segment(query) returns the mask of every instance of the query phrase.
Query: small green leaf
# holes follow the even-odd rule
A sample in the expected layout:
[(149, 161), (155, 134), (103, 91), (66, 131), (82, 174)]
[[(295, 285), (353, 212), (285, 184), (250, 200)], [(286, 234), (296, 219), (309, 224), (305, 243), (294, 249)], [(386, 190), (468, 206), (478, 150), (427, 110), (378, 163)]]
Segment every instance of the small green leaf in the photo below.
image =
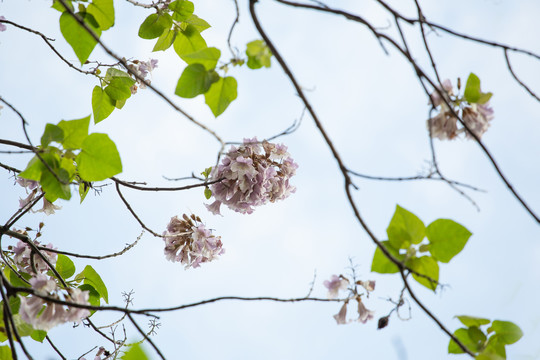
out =
[(157, 51), (163, 51), (168, 49), (174, 42), (176, 38), (178, 31), (176, 30), (168, 29), (170, 30), (165, 30), (160, 36), (157, 41), (152, 51), (154, 52)]
[(187, 26), (184, 31), (179, 31), (174, 42), (174, 49), (177, 54), (181, 57), (188, 54), (198, 51), (207, 47), (207, 45), (205, 41), (200, 34), (193, 26)]
[(96, 124), (105, 119), (112, 113), (115, 107), (115, 103), (113, 99), (104, 91), (99, 86), (95, 86), (92, 93), (92, 107), (94, 115), (94, 123)]
[(438, 260), (442, 262), (447, 263), (455, 256), (462, 251), (468, 240), (472, 234), (464, 227), (453, 220), (445, 219), (438, 219), (433, 222), (427, 227), (426, 232), (427, 237), (431, 245), (430, 250), (431, 254)]
[[(60, 29), (63, 36), (73, 49), (82, 66), (87, 60), (97, 43), (97, 42), (77, 21), (69, 12), (64, 12), (60, 18)], [(77, 13), (75, 15), (81, 18), (84, 22), (95, 34), (99, 38), (101, 35), (101, 30), (98, 24), (92, 15), (88, 13)]]
[(59, 198), (69, 200), (71, 196), (71, 193), (69, 185), (70, 180), (70, 174), (64, 169), (60, 167), (60, 159), (57, 153), (42, 153), (41, 155), (42, 159), (46, 162), (54, 173), (54, 174), (47, 168), (43, 165), (41, 176), (39, 181), (45, 193), (45, 198), (52, 203)]
[[(92, 285), (88, 284), (83, 284), (78, 287), (78, 288), (83, 291), (88, 291), (89, 293), (89, 300), (90, 305), (95, 306), (100, 306), (100, 298), (101, 298), (100, 294)], [(96, 311), (94, 310), (90, 310), (92, 314)]]
[(170, 29), (172, 25), (172, 19), (170, 15), (166, 13), (156, 13), (148, 16), (140, 26), (138, 34), (140, 38), (147, 39), (152, 39), (157, 38), (166, 30)]
[(225, 77), (220, 79), (210, 87), (209, 91), (205, 93), (205, 102), (210, 108), (215, 117), (217, 117), (225, 111), (231, 102), (235, 100), (237, 96), (237, 82), (235, 78), (231, 77)]
[(62, 254), (58, 254), (56, 265), (55, 267), (57, 271), (63, 279), (67, 279), (74, 275), (76, 269), (74, 264), (72, 260), (68, 257)]
[(518, 341), (523, 335), (522, 330), (515, 324), (511, 322), (507, 321), (494, 320), (491, 325), (491, 329), (496, 333), (499, 340), (502, 344), (512, 344)]
[[(375, 251), (372, 263), (371, 270), (372, 272), (383, 273), (395, 273), (399, 272), (399, 268), (385, 256), (383, 252), (377, 247)], [(395, 257), (400, 260), (403, 260), (403, 255), (400, 255), (398, 250), (393, 248), (389, 241), (383, 241), (382, 243), (385, 248)]]
[[(453, 335), (467, 348), (473, 352), (476, 347), (476, 345), (469, 336), (468, 329), (464, 328), (460, 328), (455, 331)], [(458, 344), (451, 339), (448, 346), (448, 354), (460, 354), (465, 352), (458, 346)]]
[(464, 92), (465, 101), (466, 100), (470, 103), (476, 103), (481, 99), (482, 95), (480, 83), (480, 79), (473, 73), (470, 73), (466, 85)]
[(206, 93), (214, 82), (218, 80), (219, 77), (215, 71), (207, 71), (202, 64), (191, 64), (186, 67), (178, 81), (175, 93), (177, 95), (184, 98), (193, 98), (200, 94)]
[(263, 40), (256, 40), (247, 44), (246, 54), (248, 57), (247, 66), (251, 69), (258, 69), (262, 67), (267, 67), (267, 68), (271, 66), (271, 60), (272, 54), (270, 50), (266, 44)]
[(492, 335), (488, 340), (488, 342), (485, 348), (481, 354), (483, 359), (496, 360), (502, 360), (506, 359), (506, 354), (505, 343), (500, 339), (498, 335)]
[(48, 146), (50, 142), (56, 142), (61, 143), (64, 138), (64, 133), (62, 129), (56, 125), (50, 124), (46, 124), (46, 126), (43, 134), (41, 138), (41, 144), (44, 148)]
[(388, 240), (391, 242), (394, 248), (398, 249), (402, 248), (402, 249), (410, 247), (411, 244), (418, 244), (425, 238), (425, 227), (423, 223), (416, 215), (397, 205), (395, 212), (387, 229)]
[(105, 80), (106, 82), (110, 82), (113, 78), (118, 77), (123, 77), (132, 79), (131, 78), (131, 77), (127, 72), (111, 67), (109, 68), (108, 68), (105, 76)]
[(430, 279), (417, 275), (413, 273), (413, 278), (418, 282), (428, 288), (435, 291), (437, 287), (439, 278), (439, 268), (438, 264), (436, 260), (429, 256), (421, 256), (423, 257), (414, 258), (410, 259), (406, 264), (409, 268), (417, 272), (430, 278)]
[(148, 356), (143, 350), (139, 343), (134, 343), (136, 344), (131, 345), (129, 351), (125, 352), (121, 359), (124, 360), (149, 360)]
[(30, 180), (38, 181), (42, 178), (41, 177), (42, 172), (45, 167), (41, 161), (37, 156), (34, 156), (29, 162), (27, 166), (23, 172), (19, 173), (19, 177)]
[(184, 22), (189, 24), (194, 27), (196, 31), (200, 33), (207, 29), (211, 27), (206, 21), (193, 14), (188, 19), (184, 20)]
[[(7, 345), (3, 346), (0, 346), (0, 359), (5, 360), (12, 360), (12, 353), (10, 347)], [(0, 330), (2, 331), (2, 336), (4, 330)], [(6, 339), (7, 341), (7, 337), (6, 335)], [(4, 327), (3, 324), (2, 327)]]
[[(82, 143), (87, 136), (88, 136), (88, 132), (90, 120), (90, 116), (81, 119), (69, 120), (70, 121), (63, 120), (58, 123), (58, 127), (62, 129), (64, 134), (64, 138), (62, 142), (64, 149), (79, 149), (82, 145)], [(98, 86), (97, 88), (101, 90)]]
[(474, 317), (462, 315), (463, 316), (456, 316), (460, 322), (464, 325), (468, 327), (472, 327), (474, 326), (479, 327), (490, 323), (489, 319)]
[(107, 95), (114, 101), (120, 100), (124, 100), (128, 99), (131, 95), (131, 86), (136, 82), (129, 77), (117, 76), (112, 78), (108, 85), (104, 90)]
[(469, 337), (475, 344), (476, 351), (481, 351), (487, 339), (487, 337), (484, 333), (479, 327), (473, 326), (474, 327), (469, 327), (468, 331)]
[(174, 11), (173, 18), (176, 21), (181, 22), (186, 20), (190, 18), (194, 11), (194, 5), (191, 1), (183, 0), (172, 1), (168, 6), (169, 9)]
[(212, 192), (207, 186), (204, 191), (205, 198), (207, 199), (207, 200), (211, 198), (212, 194)]
[(81, 182), (79, 185), (79, 191), (80, 199), (80, 203), (82, 203), (87, 195), (90, 188), (86, 182)]
[(98, 273), (89, 265), (87, 265), (82, 273), (84, 277), (84, 284), (89, 284), (99, 293), (100, 297), (104, 299), (107, 304), (108, 302), (108, 292), (106, 287), (104, 283)]
[(215, 68), (219, 59), (221, 55), (221, 51), (214, 47), (208, 47), (198, 51), (183, 55), (181, 57), (186, 63), (191, 64), (199, 63), (203, 65), (207, 70), (211, 70)]
[(87, 10), (88, 13), (92, 14), (102, 30), (104, 31), (108, 29), (114, 25), (115, 19), (115, 15), (113, 3), (113, 0), (92, 0), (92, 3), (88, 5)]
[[(30, 335), (30, 336), (32, 339), (41, 343), (44, 341), (47, 335), (47, 332), (43, 330), (34, 330)], [(0, 359), (4, 359), (1, 357), (0, 355)]]
[(76, 161), (78, 165), (79, 173), (81, 178), (86, 181), (99, 181), (104, 180), (121, 172), (122, 168), (121, 159), (115, 144), (106, 134), (94, 133), (88, 136), (83, 142), (80, 154), (77, 156)]

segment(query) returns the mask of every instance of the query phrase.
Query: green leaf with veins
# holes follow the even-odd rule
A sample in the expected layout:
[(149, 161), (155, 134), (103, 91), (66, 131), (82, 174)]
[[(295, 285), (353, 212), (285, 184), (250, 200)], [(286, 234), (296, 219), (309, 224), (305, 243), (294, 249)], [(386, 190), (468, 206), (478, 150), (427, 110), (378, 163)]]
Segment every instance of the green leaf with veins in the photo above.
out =
[(236, 100), (237, 94), (237, 82), (235, 78), (231, 77), (224, 77), (215, 82), (205, 94), (205, 102), (210, 108), (215, 117), (217, 117), (225, 111), (232, 101)]
[(104, 180), (121, 172), (122, 168), (121, 159), (115, 144), (106, 134), (94, 133), (88, 136), (83, 142), (81, 150), (76, 159), (78, 166), (80, 176), (83, 180), (91, 182)]
[(92, 3), (88, 5), (87, 10), (88, 13), (92, 14), (102, 30), (104, 31), (108, 29), (114, 25), (115, 21), (115, 15), (113, 3), (113, 0), (92, 0)]
[[(85, 63), (95, 47), (97, 43), (93, 36), (88, 33), (69, 12), (64, 12), (60, 18), (60, 29), (63, 36), (70, 45), (71, 46), (82, 65)], [(101, 36), (101, 29), (93, 16), (88, 13), (79, 13), (74, 14), (82, 19), (85, 24), (90, 28), (98, 38)]]
[(62, 142), (64, 149), (79, 149), (82, 145), (82, 143), (87, 136), (88, 136), (88, 132), (90, 120), (90, 116), (81, 119), (69, 120), (63, 120), (58, 123), (58, 127), (62, 129), (64, 134), (64, 138)]
[(163, 31), (170, 29), (173, 23), (172, 17), (166, 13), (156, 13), (150, 15), (144, 20), (139, 29), (138, 36), (144, 39), (152, 39), (157, 38), (162, 35)]
[(177, 95), (184, 98), (192, 98), (204, 93), (208, 92), (212, 84), (220, 78), (215, 71), (207, 71), (203, 65), (198, 63), (189, 65), (185, 68), (181, 76), (178, 81), (175, 93)]
[(387, 229), (388, 240), (390, 241), (395, 249), (404, 249), (409, 248), (411, 244), (418, 244), (425, 238), (425, 227), (423, 223), (416, 215), (397, 205), (395, 212)]

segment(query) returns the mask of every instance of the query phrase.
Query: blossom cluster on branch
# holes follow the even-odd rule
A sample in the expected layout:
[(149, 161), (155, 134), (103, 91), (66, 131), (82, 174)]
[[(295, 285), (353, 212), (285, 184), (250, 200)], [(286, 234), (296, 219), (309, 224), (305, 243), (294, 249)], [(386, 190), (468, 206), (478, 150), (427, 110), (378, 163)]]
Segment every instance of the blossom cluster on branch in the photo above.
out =
[(220, 205), (224, 204), (234, 211), (249, 215), (254, 211), (254, 207), (285, 199), (297, 189), (289, 183), (290, 178), (295, 175), (298, 166), (290, 156), (285, 145), (281, 144), (274, 144), (267, 141), (258, 142), (256, 137), (252, 139), (244, 139), (243, 145), (238, 147), (233, 146), (224, 157), (221, 164), (212, 170), (211, 176), (212, 180), (222, 180), (210, 186), (215, 201), (206, 207), (214, 214), (220, 214)]
[(217, 237), (212, 234), (211, 230), (207, 229), (199, 217), (192, 214), (189, 218), (185, 213), (181, 219), (177, 216), (172, 217), (163, 235), (165, 243), (165, 247), (164, 252), (167, 260), (184, 264), (186, 269), (191, 267), (195, 268), (199, 267), (201, 263), (209, 262), (225, 252), (222, 246), (221, 237)]
[(437, 138), (441, 140), (451, 140), (457, 138), (460, 134), (464, 134), (467, 139), (474, 139), (474, 136), (464, 127), (458, 127), (459, 121), (455, 115), (459, 115), (470, 131), (480, 138), (487, 131), (494, 116), (494, 112), (489, 103), (490, 93), (481, 93), (479, 89), (479, 79), (476, 94), (470, 95), (466, 87), (464, 96), (460, 97), (455, 94), (451, 81), (447, 79), (442, 83), (442, 87), (440, 87), (430, 95), (430, 102), (433, 107), (438, 109), (438, 113), (427, 121), (427, 126), (432, 138)]
[(144, 79), (144, 82), (136, 78), (137, 84), (132, 85), (130, 89), (132, 94), (137, 93), (137, 88), (145, 89), (147, 85), (151, 83), (151, 81), (148, 77), (151, 73), (157, 66), (158, 60), (156, 59), (151, 59), (148, 61), (133, 60), (132, 63), (128, 65), (128, 68), (140, 77)]
[(67, 306), (54, 302), (45, 300), (36, 295), (44, 296), (67, 301), (83, 305), (89, 305), (89, 291), (76, 288), (67, 288), (64, 293), (57, 285), (56, 281), (44, 274), (38, 274), (30, 279), (29, 282), (36, 294), (25, 297), (19, 295), (21, 304), (19, 312), (21, 319), (30, 324), (36, 329), (47, 331), (56, 326), (68, 322), (80, 323), (82, 320), (90, 315), (90, 311), (86, 309)]

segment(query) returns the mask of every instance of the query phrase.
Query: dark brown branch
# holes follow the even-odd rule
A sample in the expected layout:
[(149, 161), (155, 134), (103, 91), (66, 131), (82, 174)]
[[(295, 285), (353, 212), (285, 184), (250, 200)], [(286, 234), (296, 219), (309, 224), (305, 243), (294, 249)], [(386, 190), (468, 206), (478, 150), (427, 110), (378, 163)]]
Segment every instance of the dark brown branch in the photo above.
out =
[(119, 183), (115, 184), (117, 192), (123, 202), (129, 211), (134, 217), (141, 226), (141, 227), (149, 232), (156, 237), (162, 237), (164, 236), (158, 234), (149, 228), (143, 223), (127, 201), (124, 197), (120, 190)]
[(205, 187), (209, 185), (217, 183), (224, 179), (219, 179), (211, 181), (179, 187), (144, 187), (135, 185), (131, 183), (120, 180), (114, 177), (110, 178), (118, 184), (116, 185), (120, 184), (127, 187), (138, 190), (145, 191), (178, 191), (190, 189), (200, 187)]
[(46, 339), (55, 352), (60, 356), (62, 360), (67, 360), (67, 359), (60, 351), (55, 345), (52, 341), (48, 335), (46, 335)]
[[(262, 28), (256, 15), (254, 7), (257, 0), (250, 0), (249, 7), (251, 16), (258, 31), (261, 35), (286, 74), (311, 115), (316, 125), (331, 151), (339, 166), (345, 181), (344, 187), (350, 204), (358, 221), (372, 240), (379, 248), (389, 260), (393, 262), (398, 268), (404, 278), (405, 266), (391, 254), (377, 238), (367, 225), (361, 216), (352, 197), (350, 190), (352, 183), (348, 172), (332, 142), (326, 133), (322, 125), (291, 71), (274, 45)], [(447, 334), (466, 352), (474, 357), (474, 355), (451, 333), (445, 328)], [(421, 303), (415, 296), (415, 300), (423, 310), (427, 312), (432, 318), (436, 318)], [(359, 19), (360, 22), (365, 23), (364, 19)], [(401, 49), (394, 41), (394, 45)], [(280, 3), (285, 1), (278, 0)], [(322, 9), (330, 10), (326, 8), (319, 8)], [(377, 34), (376, 30), (372, 30)], [(440, 326), (444, 326), (438, 322)]]
[(508, 49), (504, 49), (504, 54), (506, 62), (508, 69), (512, 76), (515, 80), (517, 82), (534, 98), (538, 101), (540, 101), (540, 97), (535, 94), (525, 83), (520, 80), (514, 71), (511, 65), (508, 54)]
[(158, 354), (159, 355), (161, 359), (165, 360), (165, 358), (159, 349), (155, 344), (149, 337), (139, 326), (135, 321), (131, 314), (127, 313), (127, 315), (131, 322), (134, 326), (144, 338), (144, 339), (150, 343), (150, 344)]

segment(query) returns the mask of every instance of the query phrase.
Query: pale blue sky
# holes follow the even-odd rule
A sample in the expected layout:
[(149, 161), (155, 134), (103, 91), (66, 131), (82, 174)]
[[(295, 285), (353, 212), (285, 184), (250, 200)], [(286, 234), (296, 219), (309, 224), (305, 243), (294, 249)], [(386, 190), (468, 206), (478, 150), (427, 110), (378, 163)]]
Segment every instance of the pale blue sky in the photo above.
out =
[[(123, 191), (144, 222), (157, 232), (163, 231), (171, 216), (195, 212), (222, 238), (226, 252), (218, 261), (185, 271), (180, 264), (165, 261), (162, 240), (145, 234), (138, 246), (121, 258), (89, 263), (99, 271), (109, 288), (111, 303), (121, 305), (121, 291), (135, 290), (134, 308), (176, 305), (223, 295), (292, 297), (305, 296), (317, 271), (313, 295), (325, 297), (323, 282), (333, 274), (346, 273), (351, 256), (362, 279), (377, 279), (377, 288), (365, 305), (383, 317), (392, 306), (383, 299), (398, 296), (402, 285), (396, 276), (369, 273), (374, 246), (352, 216), (336, 164), (308, 115), (297, 132), (282, 139), (300, 167), (293, 181), (298, 191), (287, 200), (257, 209), (251, 216), (224, 210), (221, 218), (206, 212), (202, 190), (154, 194)], [(355, 199), (365, 220), (382, 240), (397, 203), (418, 215), (426, 224), (438, 218), (452, 218), (474, 233), (466, 247), (450, 264), (441, 266), (440, 281), (451, 286), (436, 295), (416, 285), (417, 293), (449, 329), (457, 329), (460, 323), (452, 317), (461, 314), (513, 321), (523, 329), (525, 337), (508, 349), (508, 359), (539, 359), (540, 317), (537, 306), (540, 280), (540, 232), (538, 226), (508, 192), (477, 145), (467, 140), (436, 142), (441, 169), (448, 177), (485, 189), (488, 193), (471, 193), (481, 212), (443, 183), (430, 181), (403, 183), (374, 182), (358, 179)], [(423, 170), (430, 156), (426, 126), (427, 100), (409, 66), (393, 50), (388, 57), (362, 26), (336, 17), (288, 8), (263, 0), (257, 8), (264, 27), (293, 70), (349, 168), (370, 175), (411, 176)], [(332, 316), (339, 311), (340, 304), (312, 303), (293, 304), (224, 302), (164, 315), (155, 341), (169, 359), (327, 359), (352, 357), (405, 360), (467, 358), (446, 355), (448, 337), (413, 304), (411, 321), (400, 321), (393, 316), (387, 329), (376, 331), (376, 322), (337, 326)], [(279, 133), (300, 116), (303, 106), (275, 60), (270, 70), (230, 69), (230, 74), (239, 80), (239, 97), (221, 117), (214, 119), (201, 97), (188, 101), (172, 95), (184, 64), (171, 49), (164, 53), (150, 54), (154, 42), (136, 38), (138, 27), (149, 12), (116, 0), (117, 23), (101, 37), (107, 45), (126, 58), (160, 59), (151, 82), (193, 115), (231, 142), (258, 135), (260, 139)], [(483, 139), (508, 177), (536, 212), (540, 212), (539, 167), (540, 106), (509, 77), (502, 51), (457, 40), (439, 32), (428, 36), (442, 77), (454, 80), (474, 72), (482, 79), (483, 89), (493, 92), (494, 121)], [(148, 91), (140, 90), (123, 109), (90, 130), (108, 133), (118, 146), (125, 169), (119, 178), (168, 186), (161, 176), (178, 177), (199, 172), (214, 162), (218, 144)], [(38, 37), (10, 27), (0, 34), (0, 93), (26, 116), (33, 141), (37, 143), (46, 123), (83, 117), (91, 113), (90, 94), (98, 80), (67, 68)], [(140, 227), (123, 206), (111, 185), (98, 196), (91, 194), (81, 206), (75, 197), (53, 216), (29, 215), (20, 224), (34, 227), (45, 220), (43, 241), (67, 250), (100, 255), (116, 251), (139, 236)], [(466, 33), (519, 46), (540, 53), (538, 40), (540, 4), (532, 0), (425, 1), (424, 12), (430, 19)], [(48, 8), (50, 2), (5, 0), (0, 3), (0, 15), (54, 37), (57, 49), (73, 62), (77, 59), (59, 32), (57, 12)], [(233, 1), (195, 1), (195, 13), (214, 26), (203, 34), (209, 45), (220, 48), (225, 59), (229, 56), (225, 40), (234, 15)], [(71, 359), (104, 342), (90, 331), (65, 325), (51, 330), (51, 337)], [(372, 1), (335, 1), (330, 5), (347, 8), (372, 20), (377, 27), (394, 29), (388, 16)], [(5, 171), (1, 177), (0, 213), (2, 220), (11, 216), (24, 192)], [(258, 38), (248, 14), (246, 1), (240, 0), (242, 14), (232, 42), (243, 52), (246, 43)], [(511, 55), (515, 70), (539, 93), (540, 64), (522, 56)], [(0, 113), (0, 138), (24, 141), (19, 119), (5, 107)], [(420, 65), (428, 66), (415, 28), (405, 27)], [(0, 162), (23, 168), (29, 156), (0, 154)], [(49, 347), (32, 346), (37, 359), (56, 359)], [(414, 15), (414, 2), (394, 1), (406, 14)], [(90, 57), (110, 64), (112, 60), (98, 49)], [(95, 323), (105, 324), (113, 318), (97, 314)], [(89, 262), (75, 261), (80, 270)]]

